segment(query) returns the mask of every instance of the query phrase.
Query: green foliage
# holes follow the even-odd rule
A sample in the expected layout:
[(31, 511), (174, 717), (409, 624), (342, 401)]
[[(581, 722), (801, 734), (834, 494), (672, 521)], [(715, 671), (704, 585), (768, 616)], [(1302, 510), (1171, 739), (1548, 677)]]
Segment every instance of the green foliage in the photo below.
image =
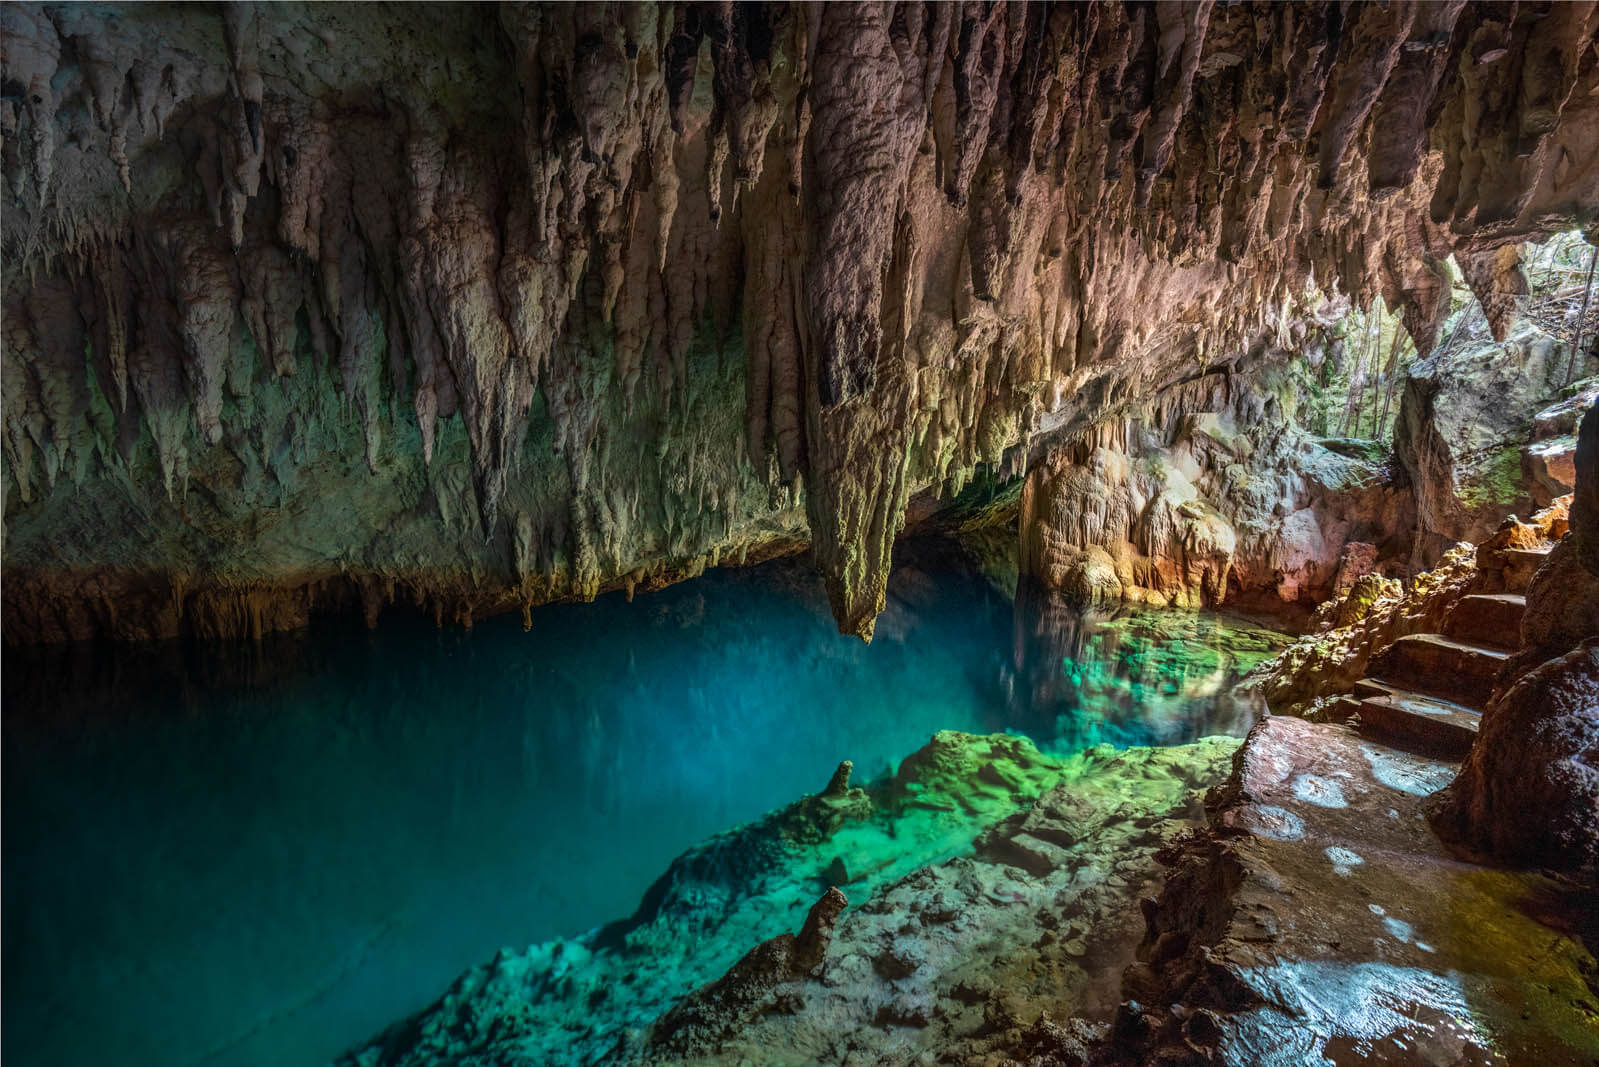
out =
[[(1417, 358), (1414, 345), (1405, 334), (1401, 316), (1378, 297), (1368, 309), (1351, 307), (1327, 329), (1329, 356), (1314, 368), (1307, 360), (1300, 363), (1303, 400), (1300, 423), (1321, 436), (1385, 441), (1392, 432), (1404, 378)], [(1522, 247), (1523, 264), (1529, 280), (1531, 305), (1582, 280), (1592, 248), (1577, 230)], [(1434, 271), (1450, 292), (1450, 309), (1439, 335), (1435, 353), (1492, 340), (1487, 323), (1474, 293), (1466, 284), (1457, 263), (1451, 258)], [(1388, 364), (1398, 342), (1394, 371), (1397, 380), (1389, 381)], [(1310, 304), (1325, 297), (1317, 293), (1306, 295)]]

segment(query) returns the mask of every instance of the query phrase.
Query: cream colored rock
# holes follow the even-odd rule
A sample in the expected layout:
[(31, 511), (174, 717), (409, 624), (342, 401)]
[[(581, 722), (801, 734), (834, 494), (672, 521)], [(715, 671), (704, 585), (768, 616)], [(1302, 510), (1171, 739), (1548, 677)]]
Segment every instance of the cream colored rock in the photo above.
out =
[(1347, 543), (1366, 543), (1377, 554), (1373, 541), (1388, 544), (1390, 557), (1402, 551), (1393, 533), (1405, 527), (1409, 497), (1390, 484), (1378, 463), (1334, 452), (1306, 435), (1284, 416), (1264, 417), (1265, 397), (1240, 387), (1215, 410), (1180, 414), (1163, 429), (1159, 407), (1134, 419), (1097, 428), (1034, 467), (1024, 488), (1019, 519), (1022, 572), (1085, 603), (1121, 599), (1188, 607), (1213, 606), (1226, 600), (1231, 588), (1272, 593), (1285, 602), (1314, 602), (1333, 590)]
[[(4, 628), (7, 640), (169, 636), (201, 626), (198, 602), (234, 605), (213, 617), (279, 621), (352, 604), (383, 588), (443, 619), (471, 617), (692, 572), (713, 560), (812, 545), (842, 629), (870, 635), (908, 502), (917, 491), (957, 492), (981, 465), (1018, 474), (1055, 446), (1132, 415), (1214, 414), (1290, 325), (1311, 277), (1366, 305), (1380, 292), (1426, 354), (1447, 311), (1442, 263), (1454, 251), (1514, 280), (1496, 250), (1570, 226), (1598, 197), (1593, 4), (1566, 4), (1511, 34), (1493, 9), (1471, 6), (1198, 5), (1190, 9), (1025, 5), (498, 6), (377, 5), (127, 6), (112, 20), (96, 6), (13, 3), (0, 10), (6, 100), (0, 104), (6, 352)], [(1233, 512), (1196, 484), (1117, 555), (1118, 583), (1170, 600), (1211, 597), (1226, 573), (1225, 534), (1212, 516), (1180, 514), (1191, 498)], [(1331, 580), (1302, 552), (1285, 561), (1285, 591)], [(1232, 521), (1234, 570), (1263, 535)], [(1332, 563), (1348, 531), (1317, 523)], [(1490, 40), (1505, 61), (1477, 62)]]

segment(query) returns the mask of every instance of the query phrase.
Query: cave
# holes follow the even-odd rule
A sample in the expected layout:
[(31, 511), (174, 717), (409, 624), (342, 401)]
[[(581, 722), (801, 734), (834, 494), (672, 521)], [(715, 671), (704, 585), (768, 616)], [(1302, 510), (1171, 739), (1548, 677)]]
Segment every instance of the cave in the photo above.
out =
[(4, 960), (0, 1056), (26, 1064), (393, 1067), (575, 1064), (1594, 1065), (1599, 1039), (1599, 0), (665, 3), (6, 3), (0, 10), (0, 592)]

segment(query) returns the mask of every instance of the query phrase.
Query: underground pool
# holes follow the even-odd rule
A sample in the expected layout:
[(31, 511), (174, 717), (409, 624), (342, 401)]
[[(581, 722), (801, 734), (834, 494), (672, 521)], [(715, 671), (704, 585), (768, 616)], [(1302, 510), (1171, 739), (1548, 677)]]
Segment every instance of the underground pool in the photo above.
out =
[[(841, 760), (852, 760), (856, 783), (884, 777), (940, 730), (1020, 734), (1059, 757), (1093, 746), (1178, 745), (1209, 734), (1243, 735), (1254, 714), (1229, 698), (1230, 683), (1284, 642), (1271, 631), (1219, 614), (1134, 610), (1082, 615), (1048, 594), (988, 577), (950, 545), (909, 544), (891, 580), (888, 605), (870, 645), (838, 636), (818, 578), (797, 560), (719, 571), (628, 603), (622, 595), (535, 610), (529, 634), (513, 616), (486, 620), (469, 632), (396, 616), (371, 632), (347, 622), (237, 645), (68, 646), (34, 653), (8, 652), (5, 667), (5, 1054), (16, 1063), (185, 1067), (321, 1063), (436, 998), (456, 975), (498, 951), (576, 935), (630, 915), (675, 856), (704, 839), (820, 790)], [(715, 977), (709, 962), (674, 979), (688, 986)]]

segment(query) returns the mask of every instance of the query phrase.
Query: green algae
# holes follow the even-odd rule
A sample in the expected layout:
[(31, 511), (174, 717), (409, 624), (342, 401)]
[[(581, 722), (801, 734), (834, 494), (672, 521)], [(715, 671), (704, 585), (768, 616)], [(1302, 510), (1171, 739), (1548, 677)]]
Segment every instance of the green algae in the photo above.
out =
[(1520, 1055), (1537, 1054), (1543, 1063), (1599, 1062), (1599, 964), (1593, 952), (1599, 945), (1599, 918), (1586, 891), (1535, 873), (1465, 867), (1449, 879), (1446, 892), (1429, 906), (1444, 922), (1439, 949), (1464, 971), (1480, 976), (1484, 991), (1471, 998), (1471, 1007), (1497, 1044), (1510, 1039)]
[[(1044, 797), (1051, 807), (1039, 814), (1079, 828), (1084, 858), (1106, 851), (1104, 879), (1128, 860), (1097, 827), (1144, 827), (1150, 819), (1196, 809), (1197, 789), (1216, 779), (1239, 741), (1212, 737), (1188, 746), (1118, 751), (1107, 745), (1060, 759), (1041, 752), (1025, 737), (941, 731), (889, 776), (857, 789), (823, 791), (757, 821), (715, 836), (677, 859), (632, 919), (574, 939), (557, 939), (519, 953), (508, 951), (462, 977), (436, 1005), (341, 1061), (349, 1067), (481, 1057), (496, 1063), (654, 1062), (640, 1044), (648, 1024), (686, 994), (723, 974), (753, 946), (798, 926), (826, 887), (841, 883), (855, 911), (898, 925), (907, 891), (924, 906), (946, 907), (910, 885), (976, 852), (994, 873), (995, 884), (970, 879), (970, 866), (956, 867), (958, 883), (981, 895), (956, 910), (1010, 905), (1029, 898), (1028, 875), (1009, 864), (1029, 862), (1013, 845)], [(994, 938), (973, 926), (984, 945)], [(1059, 874), (1071, 883), (1074, 867)]]
[(1474, 475), (1458, 487), (1459, 497), (1466, 506), (1473, 509), (1492, 507), (1506, 510), (1513, 508), (1522, 495), (1520, 485), (1522, 474), (1522, 454), (1520, 445), (1508, 445), (1494, 451), (1488, 459), (1481, 463)]
[[(550, 941), (517, 954), (504, 950), (494, 962), (463, 977), (431, 1012), (437, 1022), (422, 1022), (417, 1046), (447, 1057), (493, 1049), (496, 1062), (552, 1063), (601, 1061), (686, 993), (724, 973), (752, 946), (778, 933), (798, 928), (816, 897), (842, 872), (851, 901), (858, 903), (919, 867), (967, 851), (985, 826), (1032, 803), (1060, 775), (1064, 764), (1038, 752), (1029, 740), (1007, 735), (984, 737), (945, 731), (903, 762), (898, 772), (843, 797), (809, 796), (758, 821), (716, 835), (680, 856), (649, 891), (635, 916), (581, 937)], [(380, 1063), (376, 1046), (344, 1062), (365, 1065)], [(453, 1025), (459, 1005), (473, 1004), (471, 1026)]]

